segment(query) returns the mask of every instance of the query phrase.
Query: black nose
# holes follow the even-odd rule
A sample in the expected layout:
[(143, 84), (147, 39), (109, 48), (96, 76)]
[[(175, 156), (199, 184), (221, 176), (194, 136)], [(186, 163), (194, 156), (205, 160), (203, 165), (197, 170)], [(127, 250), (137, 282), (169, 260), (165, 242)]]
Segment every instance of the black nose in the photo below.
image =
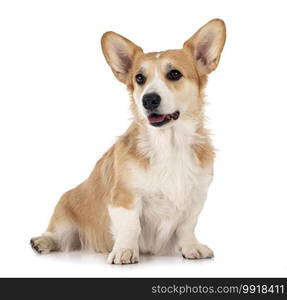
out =
[(157, 108), (160, 104), (161, 100), (161, 98), (158, 94), (154, 93), (148, 93), (150, 94), (145, 94), (143, 97), (143, 105), (145, 109), (149, 110), (153, 110)]

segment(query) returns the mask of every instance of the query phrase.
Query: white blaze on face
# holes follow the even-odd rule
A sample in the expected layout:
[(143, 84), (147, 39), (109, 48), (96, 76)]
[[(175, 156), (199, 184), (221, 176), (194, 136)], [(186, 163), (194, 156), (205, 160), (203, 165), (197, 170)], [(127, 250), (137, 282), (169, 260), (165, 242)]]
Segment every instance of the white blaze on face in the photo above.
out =
[(158, 52), (155, 57), (157, 58), (157, 59), (161, 56), (162, 52)]
[(137, 104), (141, 112), (145, 115), (146, 115), (146, 111), (143, 106), (142, 102), (143, 96), (150, 93), (154, 93), (158, 94), (161, 98), (161, 102), (160, 105), (157, 110), (159, 114), (166, 114), (173, 113), (176, 109), (175, 95), (170, 90), (163, 80), (160, 78), (159, 71), (156, 67), (153, 74), (153, 79), (146, 86), (140, 95), (137, 100)]

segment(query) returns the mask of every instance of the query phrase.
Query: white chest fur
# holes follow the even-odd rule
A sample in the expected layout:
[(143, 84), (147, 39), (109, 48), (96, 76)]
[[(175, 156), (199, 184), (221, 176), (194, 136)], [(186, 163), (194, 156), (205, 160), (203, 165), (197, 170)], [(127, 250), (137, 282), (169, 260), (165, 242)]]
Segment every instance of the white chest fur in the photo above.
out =
[(141, 204), (141, 210), (140, 217), (141, 225), (140, 248), (141, 252), (148, 252), (156, 254), (163, 254), (174, 250), (176, 229), (186, 218), (191, 212), (193, 206), (199, 199), (198, 195), (202, 193), (202, 190), (206, 190), (210, 179), (199, 166), (197, 159), (188, 140), (183, 136), (175, 136), (175, 133), (171, 131), (166, 131), (151, 137), (148, 144), (145, 140), (141, 141), (140, 147), (144, 153), (150, 157), (150, 164), (149, 168), (145, 170), (133, 167), (132, 176), (132, 181), (133, 187)]

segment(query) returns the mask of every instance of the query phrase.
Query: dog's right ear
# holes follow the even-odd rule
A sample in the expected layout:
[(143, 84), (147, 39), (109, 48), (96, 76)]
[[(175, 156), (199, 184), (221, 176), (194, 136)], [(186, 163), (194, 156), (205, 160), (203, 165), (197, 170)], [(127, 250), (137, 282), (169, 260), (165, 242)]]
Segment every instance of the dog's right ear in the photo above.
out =
[(127, 39), (120, 35), (116, 33), (112, 32), (106, 32), (102, 37), (101, 42), (102, 50), (107, 62), (110, 66), (117, 79), (123, 83), (127, 83), (133, 63), (135, 56), (140, 53), (144, 53), (142, 49)]

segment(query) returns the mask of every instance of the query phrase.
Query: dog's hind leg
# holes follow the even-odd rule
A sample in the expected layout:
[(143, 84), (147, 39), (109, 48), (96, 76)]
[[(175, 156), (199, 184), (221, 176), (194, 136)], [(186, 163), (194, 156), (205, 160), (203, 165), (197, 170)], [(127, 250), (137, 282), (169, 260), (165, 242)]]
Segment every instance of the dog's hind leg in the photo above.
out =
[(75, 250), (81, 248), (81, 244), (80, 239), (79, 230), (72, 219), (71, 212), (68, 208), (67, 201), (67, 195), (64, 195), (57, 205), (53, 214), (46, 232), (41, 235), (42, 236), (32, 238), (30, 241), (31, 247), (37, 252), (41, 254), (45, 254), (49, 253), (53, 251), (66, 251)]
[(40, 236), (32, 238), (30, 241), (31, 246), (37, 253), (42, 254), (47, 254), (53, 251), (57, 251), (59, 250), (59, 246), (57, 241), (53, 235), (53, 234), (49, 232), (46, 232)]
[(78, 230), (74, 228), (74, 227), (70, 225), (62, 225), (58, 227), (55, 231), (47, 231), (40, 236), (39, 237), (35, 237), (30, 240), (31, 247), (39, 254), (47, 254), (53, 251), (69, 251), (79, 249), (81, 246)]

